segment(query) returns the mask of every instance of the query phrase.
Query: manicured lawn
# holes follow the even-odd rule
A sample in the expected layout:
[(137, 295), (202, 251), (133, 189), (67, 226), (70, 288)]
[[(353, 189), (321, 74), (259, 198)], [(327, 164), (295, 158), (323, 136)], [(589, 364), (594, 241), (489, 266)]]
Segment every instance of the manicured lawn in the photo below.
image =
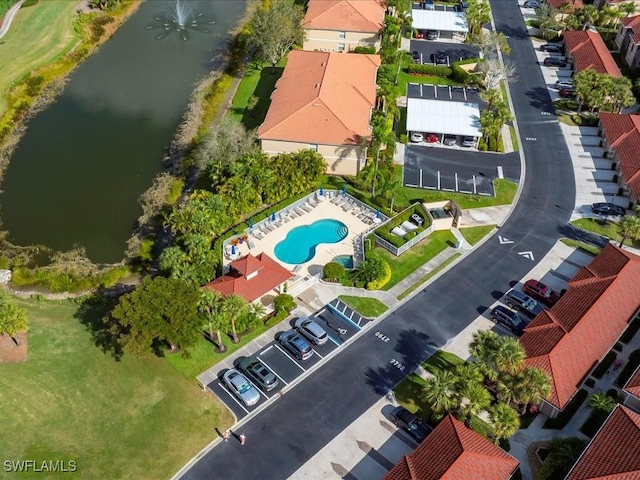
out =
[(407, 94), (407, 83), (438, 85), (449, 85), (454, 86), (461, 85), (460, 83), (446, 77), (432, 76), (411, 75), (402, 70), (398, 77), (398, 86), (401, 97)]
[[(581, 229), (596, 233), (619, 243), (622, 238), (617, 231), (617, 224), (609, 221), (603, 224), (598, 220), (587, 218), (583, 218), (572, 221), (571, 224)], [(640, 247), (640, 242), (627, 239), (625, 243), (636, 247)]]
[(518, 141), (515, 128), (513, 126), (509, 125), (510, 136), (514, 151), (518, 151), (519, 150)]
[(439, 350), (422, 364), (423, 368), (432, 373), (445, 370), (454, 370), (456, 366), (466, 363), (463, 359), (452, 353), (440, 350)]
[(455, 246), (456, 239), (449, 230), (434, 232), (423, 241), (405, 253), (398, 257), (381, 248), (376, 248), (376, 252), (390, 264), (392, 273), (391, 280), (382, 289), (389, 290), (398, 283), (425, 263), (447, 248)]
[(479, 226), (475, 227), (461, 228), (460, 231), (466, 240), (472, 245), (474, 245), (491, 232), (497, 225), (487, 225), (485, 226)]
[(373, 318), (381, 315), (387, 311), (388, 307), (383, 303), (377, 299), (368, 297), (364, 297), (341, 295), (338, 298), (363, 316)]
[[(41, 478), (120, 478), (129, 479), (152, 478), (168, 478), (215, 436), (214, 428), (225, 429), (232, 424), (231, 416), (212, 395), (207, 394), (174, 370), (164, 359), (153, 357), (138, 359), (126, 354), (118, 362), (95, 345), (87, 328), (74, 316), (78, 305), (67, 301), (23, 301), (19, 303), (27, 309), (30, 322), (28, 360), (19, 364), (0, 364), (0, 403), (3, 413), (3, 427), (0, 431), (0, 450), (6, 460), (76, 460), (78, 467), (77, 474), (61, 473), (46, 474)], [(33, 478), (33, 471), (26, 474), (13, 474), (12, 478)]]
[(565, 238), (561, 238), (561, 242), (571, 247), (581, 249), (585, 251), (594, 255), (597, 255), (601, 250), (599, 247), (582, 242), (576, 240)]
[[(0, 72), (0, 96), (4, 97), (6, 90), (12, 83), (28, 73), (43, 65), (50, 63), (70, 50), (79, 38), (74, 31), (72, 23), (73, 16), (78, 4), (72, 1), (40, 1), (35, 5), (25, 8), (21, 8), (15, 17), (8, 32), (0, 41), (1, 54), (2, 58)], [(5, 112), (6, 105), (4, 100), (0, 97), (0, 115)]]
[[(240, 122), (248, 129), (256, 128), (263, 122), (271, 102), (270, 97), (274, 89), (276, 83), (283, 73), (286, 62), (286, 57), (278, 65), (274, 70), (270, 65), (251, 62), (245, 73), (232, 102), (232, 107), (229, 113), (231, 117)], [(247, 105), (251, 96), (257, 97), (258, 101), (254, 109), (250, 111), (247, 110)]]
[(457, 253), (450, 257), (437, 267), (426, 275), (413, 285), (397, 297), (398, 300), (402, 300), (411, 293), (422, 285), (432, 277), (445, 268), (461, 255)]
[(427, 421), (431, 416), (431, 409), (429, 404), (423, 399), (423, 389), (426, 382), (419, 376), (413, 373), (408, 376), (393, 389), (397, 402), (411, 412), (416, 414)]

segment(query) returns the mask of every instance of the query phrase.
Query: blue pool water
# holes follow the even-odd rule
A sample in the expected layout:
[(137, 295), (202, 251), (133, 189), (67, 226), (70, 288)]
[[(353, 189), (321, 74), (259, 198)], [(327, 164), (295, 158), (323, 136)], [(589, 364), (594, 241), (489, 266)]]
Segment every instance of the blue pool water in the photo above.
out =
[(333, 258), (332, 261), (340, 264), (344, 266), (345, 268), (346, 269), (351, 270), (354, 268), (353, 257), (352, 255), (340, 255)]
[(322, 243), (336, 243), (347, 237), (348, 233), (348, 229), (346, 225), (339, 221), (331, 219), (322, 219), (311, 224), (294, 228), (287, 234), (286, 238), (277, 244), (274, 250), (275, 255), (279, 261), (291, 264), (297, 264), (304, 263), (312, 259), (315, 255), (317, 246)]

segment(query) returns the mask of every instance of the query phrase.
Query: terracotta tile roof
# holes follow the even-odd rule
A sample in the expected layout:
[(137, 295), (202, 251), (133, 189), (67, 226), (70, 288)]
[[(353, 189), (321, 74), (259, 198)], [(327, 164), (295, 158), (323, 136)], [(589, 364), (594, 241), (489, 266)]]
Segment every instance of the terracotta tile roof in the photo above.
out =
[(573, 57), (576, 71), (579, 71), (590, 68), (599, 73), (605, 73), (615, 77), (622, 77), (620, 70), (599, 33), (588, 30), (581, 30), (579, 31), (563, 31), (563, 37), (567, 50)]
[(358, 137), (365, 137), (370, 135), (369, 125), (371, 112), (376, 100), (376, 73), (380, 63), (380, 56), (374, 55), (315, 52), (308, 51), (293, 51), (289, 53), (286, 67), (271, 97), (271, 104), (264, 122), (258, 129), (259, 139), (265, 139), (331, 145), (358, 145)]
[(527, 354), (526, 363), (541, 369), (548, 373), (552, 380), (551, 393), (546, 400), (561, 411), (575, 393), (585, 376), (613, 345), (640, 306), (640, 258), (609, 243), (590, 264), (582, 268), (569, 283), (569, 291), (548, 311), (542, 312), (529, 324), (520, 340)]
[(609, 480), (640, 480), (640, 416), (622, 405), (618, 405), (611, 414), (568, 474), (566, 480), (604, 479)]
[(403, 457), (385, 476), (384, 480), (508, 480), (519, 465), (519, 461), (450, 415), (447, 415), (428, 437), (410, 454)]
[(640, 115), (601, 113), (599, 115), (603, 129), (603, 133), (609, 144), (615, 152), (620, 163), (620, 168), (624, 179), (631, 189), (635, 198), (640, 198), (640, 158), (637, 153), (640, 151)]
[(640, 365), (631, 377), (627, 382), (624, 387), (624, 391), (625, 391), (634, 396), (640, 398)]
[(269, 291), (277, 287), (289, 279), (294, 275), (266, 254), (262, 253), (255, 257), (250, 254), (237, 260), (230, 264), (231, 269), (229, 273), (222, 275), (203, 287), (218, 291), (224, 295), (236, 294), (251, 302), (258, 299)]
[(621, 22), (623, 26), (630, 28), (635, 30), (635, 27), (640, 27), (640, 15), (633, 15), (635, 16), (624, 17), (620, 19)]
[(584, 4), (582, 0), (547, 0), (547, 4), (553, 8), (559, 9), (563, 9), (566, 4), (567, 10), (570, 12), (576, 9), (583, 8)]
[(304, 28), (322, 30), (328, 30), (372, 33), (377, 34), (383, 26), (386, 8), (385, 2), (376, 0), (309, 0), (303, 24)]

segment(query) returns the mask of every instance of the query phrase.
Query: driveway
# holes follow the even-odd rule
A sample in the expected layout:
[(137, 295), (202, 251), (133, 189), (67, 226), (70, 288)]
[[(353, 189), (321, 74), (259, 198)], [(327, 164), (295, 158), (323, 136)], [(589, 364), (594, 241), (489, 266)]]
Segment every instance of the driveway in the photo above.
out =
[(518, 182), (520, 177), (520, 162), (518, 153), (502, 154), (445, 149), (435, 149), (429, 146), (413, 145), (406, 146), (403, 181), (404, 186), (493, 196), (494, 192), (492, 179), (502, 177)]
[(448, 57), (448, 61), (449, 65), (457, 61), (470, 58), (477, 58), (479, 55), (479, 48), (475, 45), (455, 43), (450, 43), (442, 41), (416, 40), (411, 40), (410, 47), (410, 52), (417, 51), (421, 54), (421, 64), (433, 64), (433, 55), (439, 51), (443, 51)]

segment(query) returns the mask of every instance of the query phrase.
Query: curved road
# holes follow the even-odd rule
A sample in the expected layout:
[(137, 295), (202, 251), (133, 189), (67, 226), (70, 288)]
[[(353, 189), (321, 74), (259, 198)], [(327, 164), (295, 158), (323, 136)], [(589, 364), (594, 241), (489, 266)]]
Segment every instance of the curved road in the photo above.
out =
[(10, 7), (3, 17), (0, 22), (0, 39), (7, 33), (12, 22), (15, 16), (20, 8), (24, 2), (24, 0), (22, 0)]
[[(507, 35), (512, 49), (510, 58), (519, 68), (519, 81), (511, 85), (511, 93), (527, 161), (525, 185), (516, 208), (499, 233), (515, 244), (500, 245), (495, 236), (467, 256), (455, 267), (362, 335), (359, 339), (242, 427), (248, 439), (244, 447), (235, 442), (222, 445), (203, 456), (183, 477), (190, 479), (268, 479), (281, 480), (286, 478), (373, 404), (428, 356), (463, 329), (500, 295), (534, 266), (534, 262), (516, 253), (530, 250), (537, 261), (545, 255), (559, 238), (574, 206), (575, 188), (571, 159), (555, 117), (541, 112), (553, 112), (551, 100), (531, 46), (517, 3), (513, 0), (493, 0), (491, 4), (497, 29)], [(392, 340), (386, 344), (373, 334), (378, 330)], [(404, 372), (391, 363), (392, 358), (404, 365)]]

